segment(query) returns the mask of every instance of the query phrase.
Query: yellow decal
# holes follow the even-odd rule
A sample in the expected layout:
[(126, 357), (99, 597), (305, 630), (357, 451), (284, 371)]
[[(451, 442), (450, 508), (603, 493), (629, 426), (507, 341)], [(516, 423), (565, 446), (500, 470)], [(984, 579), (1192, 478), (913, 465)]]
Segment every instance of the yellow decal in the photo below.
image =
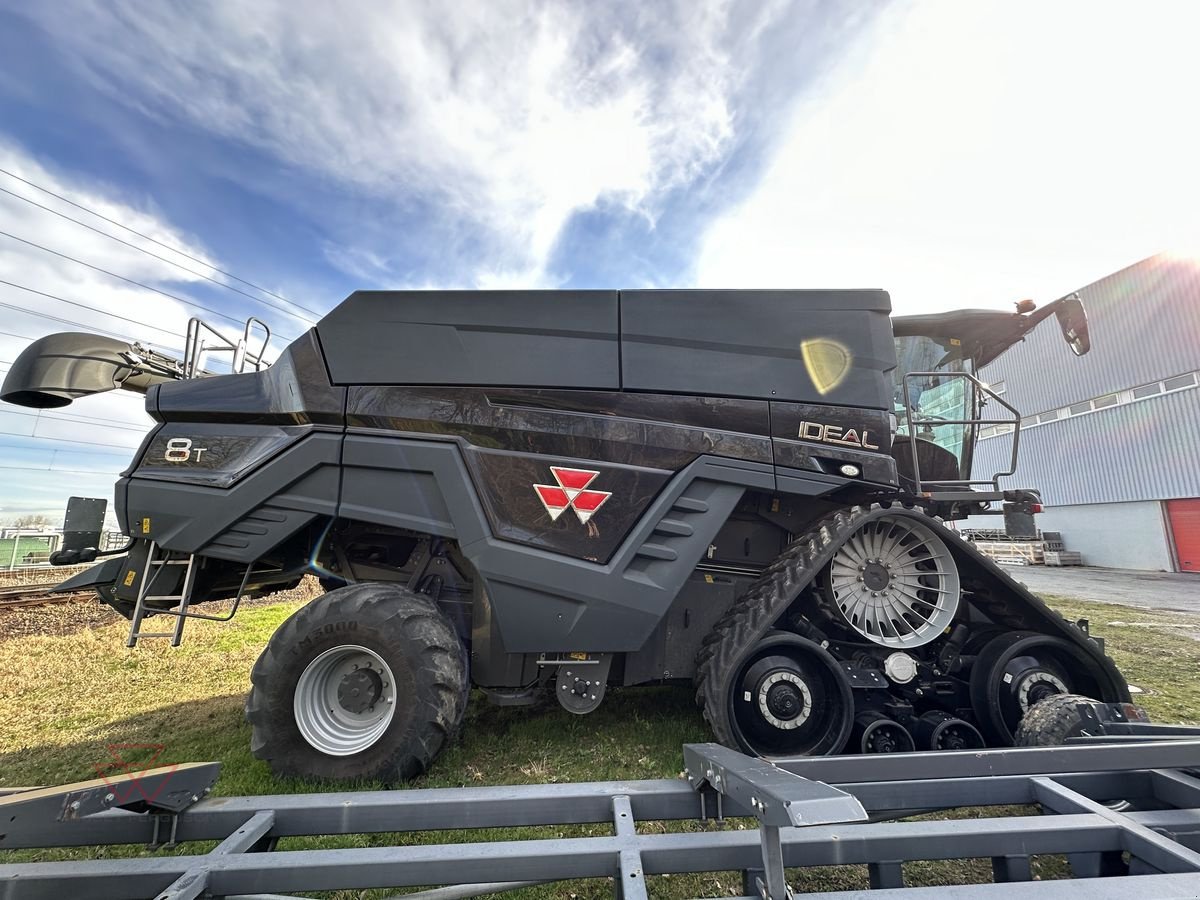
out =
[(706, 573), (704, 576), (706, 583), (714, 585), (715, 581), (712, 575)]
[(151, 519), (148, 517), (142, 519), (142, 534), (149, 534), (151, 530)]
[(124, 586), (128, 587), (132, 586), (136, 578), (136, 571), (131, 569), (126, 575), (123, 582)]
[(950, 338), (949, 342), (951, 346), (961, 346), (961, 340), (954, 338)]
[(576, 660), (587, 660), (589, 655), (585, 652), (571, 652), (567, 654), (568, 658)]
[(773, 498), (770, 511), (777, 514), (780, 510), (780, 502), (779, 498)]
[(825, 338), (818, 338), (801, 342), (801, 354), (809, 375), (817, 391), (824, 396), (841, 384), (850, 370), (852, 363), (852, 355), (847, 347), (839, 342)]

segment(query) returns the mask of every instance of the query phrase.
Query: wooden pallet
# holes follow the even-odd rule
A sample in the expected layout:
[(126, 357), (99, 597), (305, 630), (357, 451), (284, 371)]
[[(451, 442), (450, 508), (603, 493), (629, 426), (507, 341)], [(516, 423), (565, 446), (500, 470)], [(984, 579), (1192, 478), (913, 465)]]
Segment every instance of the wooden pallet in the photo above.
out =
[(1077, 551), (1063, 551), (1046, 551), (1044, 554), (1044, 563), (1048, 566), (1083, 566), (1081, 553)]
[(980, 552), (997, 562), (1012, 564), (1038, 565), (1043, 564), (1045, 552), (1040, 542), (1032, 541), (976, 541), (975, 546)]

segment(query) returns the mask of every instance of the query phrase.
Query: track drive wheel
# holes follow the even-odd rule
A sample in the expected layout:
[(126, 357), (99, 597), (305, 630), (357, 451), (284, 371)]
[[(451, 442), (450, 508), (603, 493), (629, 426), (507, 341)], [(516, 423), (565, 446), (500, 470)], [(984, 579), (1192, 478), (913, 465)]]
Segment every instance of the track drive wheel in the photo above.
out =
[(970, 677), (970, 693), (973, 709), (981, 730), (991, 746), (1010, 746), (1024, 716), (1037, 704), (1051, 697), (1064, 694), (1081, 694), (1113, 700), (1119, 699), (1108, 686), (1107, 673), (1085, 650), (1062, 638), (1030, 631), (1016, 631), (997, 636), (985, 645), (973, 665)]
[(843, 668), (829, 653), (811, 641), (786, 632), (772, 632), (759, 641), (727, 677), (726, 703), (705, 707), (716, 737), (723, 743), (763, 757), (835, 754), (843, 748), (850, 734), (854, 707), (851, 687)]
[(276, 631), (252, 670), (246, 716), (253, 729), (252, 752), (280, 774), (333, 779), (378, 779), (389, 783), (410, 779), (425, 771), (460, 725), (466, 708), (469, 689), (467, 657), (455, 630), (431, 599), (393, 584), (360, 583), (336, 589), (297, 611)]

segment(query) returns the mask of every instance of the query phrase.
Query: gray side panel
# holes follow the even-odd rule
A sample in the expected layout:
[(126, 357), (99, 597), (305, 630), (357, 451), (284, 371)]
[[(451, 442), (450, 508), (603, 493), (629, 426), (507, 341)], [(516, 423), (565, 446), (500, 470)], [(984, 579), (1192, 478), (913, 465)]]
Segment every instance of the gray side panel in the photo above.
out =
[[(462, 477), (464, 484), (470, 479), (464, 467), (460, 473), (454, 471), (453, 461), (461, 467), (457, 444), (447, 442), (430, 442), (403, 440), (384, 437), (350, 436), (344, 447), (342, 493), (338, 513), (341, 517), (388, 526), (415, 530), (446, 537), (458, 537), (454, 521), (440, 485), (449, 485), (454, 477)], [(459, 497), (459, 519), (469, 519), (469, 511), (461, 506), (463, 498)], [(453, 451), (454, 460), (448, 460), (447, 451)]]
[[(349, 433), (345, 443), (342, 517), (383, 524), (398, 523), (390, 485), (408, 473), (394, 471), (398, 465), (423, 477), (422, 499), (442, 534), (456, 537), (463, 551), (485, 581), (505, 649), (510, 652), (569, 651), (632, 651), (641, 648), (746, 489), (775, 490), (775, 479), (771, 465), (703, 456), (672, 478), (606, 564), (593, 563), (494, 538), (469, 478), (459, 442), (405, 439)], [(441, 522), (443, 508), (450, 521)]]
[(608, 564), (603, 566), (523, 547), (514, 552), (513, 546), (490, 538), (462, 549), (486, 576), (505, 649), (511, 652), (536, 652), (542, 650), (634, 651), (640, 649), (671, 605), (674, 598), (747, 487), (771, 490), (775, 479), (766, 465), (701, 458), (677, 475), (657, 499)]
[(555, 386), (565, 388), (620, 388), (617, 293), (613, 291), (360, 291), (350, 296), (318, 323), (316, 328), (332, 380), (338, 384), (367, 384)]
[[(291, 509), (268, 503), (258, 507), (231, 525), (200, 550), (201, 555), (243, 562), (251, 562), (261, 557), (316, 518), (316, 512)], [(306, 478), (298, 486), (301, 491), (306, 491), (313, 487), (312, 479)]]
[[(488, 533), (483, 511), (474, 492), (459, 442), (453, 439), (414, 439), (350, 433), (346, 436), (343, 454), (342, 500), (337, 513), (342, 518), (425, 531), (459, 540), (460, 544), (481, 539)], [(407, 511), (398, 509), (404, 503)]]
[(885, 291), (621, 291), (622, 382), (625, 389), (772, 399), (891, 409), (890, 371), (896, 366), (889, 314), (891, 300)]
[[(270, 464), (249, 475), (228, 489), (131, 477), (127, 485), (130, 523), (134, 537), (153, 539), (167, 549), (190, 553), (203, 551), (219, 558), (248, 562), (277, 544), (317, 515), (334, 515), (337, 503), (341, 434), (313, 433), (278, 455)], [(221, 539), (232, 530), (229, 542)]]

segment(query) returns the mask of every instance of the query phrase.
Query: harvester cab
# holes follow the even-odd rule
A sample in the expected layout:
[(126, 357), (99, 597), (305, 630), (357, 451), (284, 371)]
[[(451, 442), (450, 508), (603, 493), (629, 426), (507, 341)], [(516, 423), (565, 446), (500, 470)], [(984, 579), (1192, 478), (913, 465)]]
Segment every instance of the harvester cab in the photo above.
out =
[[(970, 515), (1004, 514), (1011, 537), (1033, 537), (1033, 513), (1041, 511), (1040, 497), (1034, 489), (1003, 490), (999, 479), (1014, 476), (1018, 465), (1021, 413), (978, 377), (978, 372), (1050, 315), (1054, 315), (1071, 352), (1080, 357), (1091, 350), (1086, 311), (1075, 293), (1039, 309), (1029, 300), (1018, 302), (1015, 314), (989, 310), (969, 310), (940, 314), (893, 318), (898, 365), (895, 371), (894, 414), (896, 418), (892, 447), (902, 489), (929, 502), (928, 510), (943, 519), (958, 519)], [(974, 448), (984, 429), (1009, 437), (1008, 466), (983, 478), (974, 473)]]
[[(609, 686), (688, 683), (719, 741), (762, 756), (1005, 746), (1018, 739), (1026, 711), (1050, 696), (1078, 693), (1105, 703), (1128, 703), (1128, 686), (1096, 639), (1052, 611), (945, 524), (975, 513), (1031, 513), (1039, 495), (1000, 484), (1014, 469), (1020, 414), (979, 379), (979, 369), (1052, 314), (1076, 354), (1088, 351), (1087, 319), (1077, 297), (1014, 312), (971, 311), (893, 318), (885, 291), (623, 291), (355, 292), (268, 363), (254, 323), (230, 341), (194, 322), (182, 359), (88, 335), (53, 335), (30, 346), (10, 369), (0, 399), (31, 406), (58, 406), (107, 388), (142, 390), (155, 425), (115, 488), (115, 510), (131, 547), (60, 586), (63, 591), (88, 587), (131, 620), (129, 645), (153, 635), (179, 643), (188, 618), (229, 619), (244, 599), (271, 594), (316, 573), (326, 593), (283, 622), (254, 666), (247, 708), (255, 753), (281, 772), (335, 778), (406, 779), (424, 770), (460, 726), (472, 686), (497, 705), (533, 705), (552, 695), (569, 713), (588, 714), (604, 702)], [(1011, 424), (1013, 459), (1008, 471), (981, 477), (972, 470), (980, 428)], [(200, 349), (216, 344), (232, 355), (230, 375), (205, 370)], [(172, 627), (148, 633), (145, 619), (162, 616)]]

